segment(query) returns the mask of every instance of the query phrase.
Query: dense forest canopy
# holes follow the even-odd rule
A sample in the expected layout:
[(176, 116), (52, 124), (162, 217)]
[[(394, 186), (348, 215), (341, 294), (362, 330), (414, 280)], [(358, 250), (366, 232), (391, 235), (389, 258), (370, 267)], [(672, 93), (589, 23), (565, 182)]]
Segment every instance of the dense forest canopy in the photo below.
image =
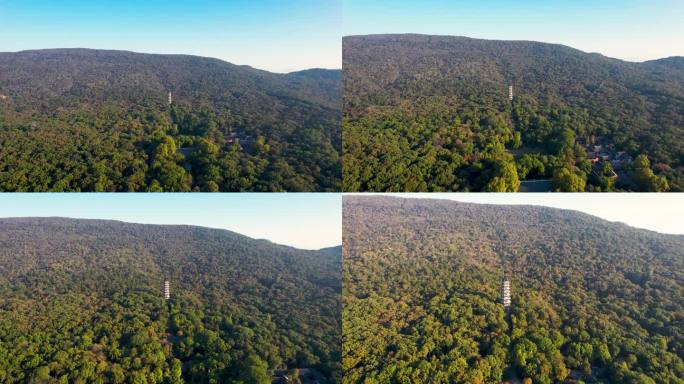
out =
[[(312, 252), (283, 246), (222, 230), (183, 226), (162, 226), (91, 220), (29, 218), (25, 219), (0, 219), (0, 383), (270, 383), (275, 368), (294, 376), (296, 370), (316, 373), (322, 383), (340, 381), (341, 310), (340, 247)], [(166, 280), (170, 281), (171, 297), (165, 302), (163, 287)]]
[(117, 51), (77, 49), (55, 49), (0, 54), (0, 191), (282, 191), (328, 191), (341, 189), (341, 104), (341, 70), (314, 69), (284, 74), (277, 74), (232, 64), (216, 59), (182, 55), (156, 55)]
[[(613, 223), (577, 212), (542, 207), (481, 205), (438, 200), (345, 196), (343, 202), (343, 383), (495, 383), (516, 379), (526, 383), (684, 383), (684, 236), (666, 235)], [(512, 306), (507, 315), (498, 296), (504, 277), (510, 281)]]
[[(445, 36), (409, 35), (346, 36), (343, 41), (343, 189), (347, 191), (507, 191), (528, 190), (530, 180), (549, 180), (547, 189), (565, 191), (603, 191), (624, 190), (647, 191), (684, 191), (684, 57), (674, 57), (640, 63), (627, 62), (558, 45), (526, 41), (498, 41)], [(513, 86), (513, 101), (509, 100), (509, 86)]]

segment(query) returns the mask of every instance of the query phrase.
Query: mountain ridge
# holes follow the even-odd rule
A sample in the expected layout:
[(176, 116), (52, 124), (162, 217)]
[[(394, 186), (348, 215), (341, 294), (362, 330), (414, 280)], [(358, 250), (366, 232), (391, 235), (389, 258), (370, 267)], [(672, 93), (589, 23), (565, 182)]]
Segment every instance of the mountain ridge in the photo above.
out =
[[(684, 240), (684, 234), (671, 233), (661, 232), (656, 230), (634, 226), (624, 222), (610, 220), (597, 215), (570, 208), (561, 208), (543, 205), (529, 204), (500, 204), (488, 203), (466, 202), (456, 200), (437, 198), (423, 199), (424, 200), (439, 202), (443, 203), (445, 206), (453, 204), (454, 208), (460, 205), (481, 207), (487, 209), (491, 209), (499, 207), (508, 207), (512, 208), (519, 207), (522, 209), (529, 208), (535, 210), (540, 210), (550, 212), (565, 212), (580, 217), (593, 219), (606, 224), (638, 231), (642, 231), (664, 236), (670, 236)], [(384, 196), (366, 197), (358, 196), (344, 196), (348, 199), (359, 205), (366, 203), (372, 206), (376, 204), (372, 200), (383, 200), (383, 203), (389, 205), (397, 205), (392, 202), (393, 199), (420, 200), (415, 198), (396, 196)], [(415, 203), (414, 200), (408, 203)], [(369, 200), (364, 202), (365, 198)], [(403, 203), (398, 205), (403, 206)]]
[(441, 38), (458, 39), (474, 41), (503, 42), (514, 43), (518, 42), (523, 43), (531, 43), (540, 44), (564, 48), (584, 53), (588, 55), (593, 55), (628, 63), (644, 63), (655, 62), (673, 59), (675, 61), (684, 60), (684, 56), (679, 55), (636, 61), (618, 58), (606, 55), (600, 52), (586, 51), (563, 43), (547, 42), (523, 39), (506, 39), (484, 38), (473, 37), (462, 35), (434, 34), (414, 33), (379, 33), (377, 34), (355, 34), (342, 36), (344, 38), (352, 38), (375, 37), (381, 38), (386, 37), (393, 37), (398, 39), (405, 37), (430, 38)]
[(167, 227), (171, 229), (185, 229), (189, 230), (196, 229), (211, 231), (225, 232), (233, 236), (238, 236), (250, 241), (267, 243), (272, 245), (301, 251), (322, 252), (329, 250), (333, 251), (342, 246), (333, 246), (316, 249), (302, 248), (286, 244), (281, 244), (265, 238), (254, 238), (236, 231), (224, 228), (211, 227), (193, 224), (167, 224), (145, 223), (136, 222), (114, 219), (105, 219), (79, 218), (63, 216), (24, 216), (20, 217), (0, 217), (0, 223), (9, 223), (13, 222), (39, 224), (55, 224), (71, 222), (77, 224), (115, 224), (123, 226), (130, 225), (157, 227)]
[(206, 59), (216, 60), (239, 67), (242, 67), (274, 74), (281, 74), (285, 75), (313, 70), (341, 71), (341, 68), (308, 67), (287, 72), (276, 72), (265, 69), (255, 67), (248, 64), (240, 64), (234, 63), (228, 59), (224, 59), (212, 56), (207, 56), (195, 54), (175, 53), (166, 53), (144, 52), (122, 49), (93, 48), (83, 47), (57, 47), (55, 48), (47, 48), (27, 49), (15, 51), (0, 51), (0, 55), (5, 54), (38, 53), (42, 52), (59, 51), (65, 53), (82, 51), (85, 52), (110, 52), (114, 53), (118, 52), (122, 53), (157, 56), (168, 56), (191, 57)]
[[(168, 54), (146, 53), (124, 50), (96, 49), (87, 48), (53, 48), (49, 49), (38, 49), (13, 52), (0, 52), (0, 64), (5, 60), (9, 61), (13, 59), (19, 62), (23, 59), (30, 59), (55, 60), (59, 58), (68, 58), (72, 57), (94, 59), (107, 59), (115, 57), (126, 57), (130, 59), (154, 60), (157, 65), (173, 63), (174, 61), (183, 63), (187, 65), (192, 63), (217, 66), (217, 70), (226, 67), (226, 69), (239, 70), (245, 75), (251, 74), (255, 75), (266, 76), (272, 79), (281, 78), (298, 75), (305, 75), (319, 71), (326, 71), (334, 74), (342, 71), (337, 69), (308, 68), (287, 73), (277, 73), (252, 67), (248, 65), (237, 64), (221, 59), (213, 57), (184, 54)], [(135, 69), (134, 63), (128, 63), (129, 68)]]

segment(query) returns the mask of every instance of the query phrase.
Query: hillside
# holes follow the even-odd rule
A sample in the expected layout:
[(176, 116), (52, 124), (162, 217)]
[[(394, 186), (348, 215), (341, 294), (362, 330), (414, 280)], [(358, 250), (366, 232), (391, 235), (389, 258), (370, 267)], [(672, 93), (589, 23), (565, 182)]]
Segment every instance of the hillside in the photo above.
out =
[[(270, 383), (270, 370), (304, 368), (315, 370), (332, 382), (340, 381), (340, 253), (301, 250), (247, 237), (228, 231), (186, 226), (163, 226), (92, 220), (25, 218), (21, 219), (0, 219), (0, 383), (32, 382), (185, 383), (231, 382)], [(164, 280), (170, 281), (171, 297), (168, 302), (163, 299)]]
[[(508, 379), (531, 378), (533, 383), (579, 382), (644, 383), (680, 383), (684, 376), (684, 236), (665, 235), (609, 222), (578, 212), (539, 207), (479, 205), (438, 200), (345, 196), (343, 203), (343, 366), (345, 383), (493, 383)], [(504, 275), (510, 280), (512, 306), (508, 317), (499, 301), (499, 292)]]
[[(521, 180), (554, 179), (553, 188), (560, 190), (665, 190), (684, 191), (684, 75), (681, 56), (641, 63), (626, 62), (558, 45), (526, 41), (499, 41), (446, 36), (410, 35), (346, 36), (343, 41), (344, 88), (343, 153), (344, 190), (421, 190), (470, 190), (517, 191)], [(509, 101), (509, 85), (513, 86), (513, 102)]]
[[(0, 156), (0, 190), (10, 191), (79, 190), (85, 191), (206, 190), (236, 191), (241, 190), (284, 190), (299, 191), (339, 190), (341, 138), (340, 125), (341, 70), (314, 69), (284, 74), (277, 74), (228, 63), (217, 59), (182, 55), (159, 55), (117, 51), (78, 49), (53, 49), (0, 54), (0, 144), (5, 149)], [(172, 105), (168, 104), (168, 92), (172, 94)]]

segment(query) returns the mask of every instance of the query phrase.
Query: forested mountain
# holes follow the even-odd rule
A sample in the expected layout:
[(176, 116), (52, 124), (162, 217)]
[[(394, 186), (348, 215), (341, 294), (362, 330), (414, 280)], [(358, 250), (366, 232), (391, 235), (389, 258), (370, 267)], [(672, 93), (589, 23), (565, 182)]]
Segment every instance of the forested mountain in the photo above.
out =
[(648, 61), (645, 63), (656, 65), (666, 66), (672, 68), (680, 70), (684, 70), (684, 57), (676, 56), (655, 60)]
[[(0, 190), (11, 191), (209, 191), (272, 190), (307, 191), (339, 190), (341, 186), (340, 152), (341, 148), (341, 71), (317, 69), (278, 74), (235, 65), (216, 59), (182, 55), (158, 55), (116, 51), (77, 49), (55, 49), (0, 54), (0, 174)], [(172, 104), (167, 103), (171, 91)]]
[[(404, 191), (518, 191), (521, 181), (551, 179), (551, 189), (566, 191), (630, 190), (643, 191), (684, 191), (684, 57), (674, 57), (641, 63), (627, 62), (558, 45), (526, 41), (497, 41), (445, 36), (409, 35), (346, 36), (343, 41), (343, 178), (343, 190)], [(513, 86), (513, 100), (509, 101), (509, 86)]]
[[(609, 222), (578, 212), (539, 207), (479, 205), (438, 200), (345, 196), (343, 203), (343, 361), (344, 383), (494, 383), (516, 379), (526, 383), (684, 383), (684, 236), (666, 235)], [(511, 282), (512, 308), (507, 316), (498, 296), (504, 276)]]
[[(0, 219), (0, 383), (270, 383), (272, 369), (286, 370), (294, 378), (293, 370), (305, 368), (327, 378), (324, 382), (340, 382), (341, 306), (340, 253), (301, 250), (247, 237), (224, 230), (185, 226), (158, 226), (106, 221), (51, 218), (25, 218), (21, 219)], [(171, 298), (165, 301), (163, 287), (166, 280), (170, 282)]]

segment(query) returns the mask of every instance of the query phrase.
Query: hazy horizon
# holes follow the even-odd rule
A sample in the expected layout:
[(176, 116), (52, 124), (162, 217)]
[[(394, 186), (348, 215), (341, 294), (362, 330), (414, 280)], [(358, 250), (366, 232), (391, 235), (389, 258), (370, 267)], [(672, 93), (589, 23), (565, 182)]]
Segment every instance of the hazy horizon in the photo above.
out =
[(147, 55), (179, 56), (188, 56), (220, 60), (227, 63), (240, 66), (246, 66), (257, 70), (270, 72), (272, 73), (285, 74), (314, 69), (319, 69), (335, 71), (341, 71), (341, 68), (333, 68), (313, 67), (297, 69), (290, 71), (286, 71), (280, 72), (267, 70), (269, 69), (258, 68), (248, 64), (234, 62), (228, 61), (218, 57), (199, 55), (184, 53), (168, 53), (146, 52), (133, 51), (124, 49), (110, 49), (86, 47), (56, 47), (52, 48), (45, 48), (27, 49), (15, 51), (0, 51), (0, 54), (5, 53), (16, 53), (38, 51), (63, 50), (86, 50), (99, 51), (120, 52), (124, 52), (136, 54)]
[(579, 50), (588, 54), (599, 54), (605, 57), (618, 60), (637, 63), (674, 57), (684, 57), (684, 53), (677, 55), (673, 55), (651, 58), (644, 60), (633, 60), (609, 56), (599, 52), (586, 51), (576, 47), (561, 43), (552, 41), (521, 39), (507, 39), (485, 38), (474, 36), (459, 35), (439, 34), (433, 34), (410, 32), (390, 32), (386, 33), (372, 33), (366, 34), (344, 35), (342, 38), (358, 36), (371, 36), (394, 35), (408, 35), (431, 36), (454, 37), (459, 37), (477, 40), (496, 41), (519, 42), (532, 42), (546, 44), (563, 46)]
[(227, 230), (256, 239), (262, 239), (283, 245), (312, 250), (336, 246), (342, 244), (341, 211), (341, 194), (289, 193), (246, 193), (200, 194), (176, 193), (152, 194), (134, 193), (101, 194), (85, 193), (51, 193), (47, 194), (25, 193), (11, 194), (0, 194), (0, 219), (23, 218), (58, 218), (110, 220), (141, 224), (166, 225), (185, 225)]
[(178, 0), (154, 0), (143, 2), (129, 0), (107, 3), (72, 0), (57, 2), (42, 0), (11, 1), (0, 0), (0, 52), (14, 52), (27, 50), (84, 47), (94, 49), (123, 50), (144, 53), (169, 54), (185, 54), (215, 58), (236, 64), (279, 73), (285, 73), (313, 68), (341, 69), (341, 0), (299, 0), (296, 5), (276, 0), (262, 0), (258, 1), (238, 0), (227, 2), (212, 0), (189, 2)]
[[(639, 62), (675, 56), (684, 56), (684, 45), (680, 43), (684, 32), (684, 2), (673, 0), (607, 0), (599, 3), (591, 0), (581, 0), (560, 3), (541, 0), (524, 0), (515, 2), (507, 0), (485, 0), (477, 2), (438, 0), (426, 0), (421, 2), (380, 0), (370, 2), (359, 0), (346, 0), (343, 7), (343, 36), (355, 35), (405, 33), (436, 35), (463, 36), (493, 40), (522, 40), (564, 45), (581, 50), (627, 61)], [(382, 14), (382, 24), (377, 21), (377, 14)]]
[(646, 193), (488, 193), (431, 193), (345, 193), (344, 196), (383, 196), (403, 198), (448, 200), (466, 203), (500, 205), (517, 205), (538, 206), (576, 211), (591, 215), (611, 222), (622, 223), (635, 228), (648, 230), (664, 234), (677, 235), (684, 235), (684, 228), (681, 224), (681, 219), (684, 215), (684, 194)]

